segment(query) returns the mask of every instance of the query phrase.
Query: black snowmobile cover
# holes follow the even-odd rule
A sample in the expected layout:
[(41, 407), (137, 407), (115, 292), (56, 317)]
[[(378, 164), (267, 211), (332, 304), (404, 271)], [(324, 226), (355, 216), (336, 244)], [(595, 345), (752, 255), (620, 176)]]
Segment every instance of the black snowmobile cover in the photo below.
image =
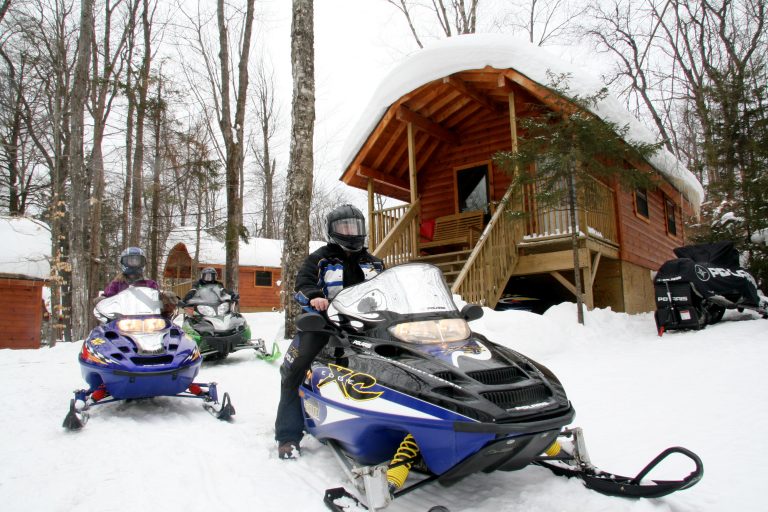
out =
[(689, 282), (700, 296), (706, 299), (716, 296), (721, 296), (733, 303), (756, 307), (760, 304), (756, 283), (752, 275), (739, 266), (739, 253), (729, 240), (707, 244), (691, 245), (673, 249), (678, 258), (665, 262), (660, 268), (654, 280), (656, 284), (680, 282)]

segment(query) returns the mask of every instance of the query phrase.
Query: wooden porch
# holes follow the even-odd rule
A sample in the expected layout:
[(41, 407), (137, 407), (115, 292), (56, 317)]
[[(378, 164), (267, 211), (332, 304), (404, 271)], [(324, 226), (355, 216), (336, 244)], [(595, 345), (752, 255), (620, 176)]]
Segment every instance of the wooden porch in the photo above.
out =
[[(420, 202), (417, 198), (413, 203), (379, 210), (369, 209), (369, 246), (373, 254), (384, 259), (387, 267), (416, 260), (430, 263), (440, 267), (453, 292), (462, 296), (464, 300), (493, 308), (502, 296), (510, 277), (537, 274), (549, 274), (575, 296), (576, 290), (572, 280), (574, 265), (569, 212), (564, 209), (539, 208), (534, 199), (533, 186), (516, 194), (510, 187), (503, 198), (493, 206), (493, 214), (474, 243), (464, 245), (448, 244), (437, 251), (433, 241), (424, 241), (419, 233)], [(614, 190), (600, 183), (589, 209), (577, 210), (579, 261), (584, 283), (584, 302), (589, 308), (594, 307), (593, 287), (597, 271), (603, 258), (618, 259), (619, 251)]]

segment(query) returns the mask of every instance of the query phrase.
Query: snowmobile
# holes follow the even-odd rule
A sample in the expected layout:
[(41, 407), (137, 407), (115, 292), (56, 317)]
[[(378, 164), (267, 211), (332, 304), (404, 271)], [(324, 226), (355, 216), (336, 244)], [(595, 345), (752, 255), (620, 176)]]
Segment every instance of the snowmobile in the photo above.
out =
[(260, 359), (273, 361), (281, 355), (277, 343), (273, 342), (271, 351), (267, 351), (265, 340), (259, 338), (251, 340), (251, 331), (245, 319), (238, 311), (238, 300), (226, 291), (219, 283), (200, 285), (193, 296), (185, 302), (179, 302), (178, 306), (186, 309), (183, 317), (175, 320), (190, 337), (196, 341), (204, 359), (211, 360), (224, 359), (232, 352), (252, 348)]
[[(304, 313), (296, 319), (300, 331), (329, 333), (329, 342), (313, 363), (300, 389), (306, 431), (331, 449), (354, 488), (352, 492), (343, 487), (326, 490), (324, 501), (331, 510), (348, 510), (363, 506), (372, 511), (386, 507), (392, 500), (433, 481), (448, 486), (474, 473), (519, 470), (531, 464), (543, 465), (558, 475), (580, 478), (587, 487), (609, 495), (629, 497), (657, 497), (694, 486), (703, 476), (703, 464), (696, 454), (677, 446), (664, 451), (633, 478), (603, 472), (590, 463), (580, 428), (564, 428), (574, 420), (575, 411), (558, 379), (548, 368), (506, 347), (491, 342), (482, 335), (471, 331), (468, 322), (482, 317), (482, 307), (469, 304), (458, 310), (438, 267), (413, 262), (391, 268), (368, 281), (343, 289), (331, 302), (325, 314)], [(693, 461), (691, 473), (679, 481), (645, 481), (646, 474), (673, 452), (681, 454)]]
[(145, 287), (130, 287), (116, 295), (102, 300), (95, 306), (94, 313), (101, 324), (94, 328), (84, 341), (78, 359), (82, 374), (89, 387), (75, 391), (62, 427), (71, 430), (82, 429), (89, 417), (91, 407), (117, 401), (166, 396), (188, 397), (202, 400), (204, 408), (221, 420), (228, 420), (236, 413), (227, 392), (220, 403), (216, 383), (193, 383), (201, 367), (202, 358), (196, 343), (161, 315), (162, 303), (157, 290)]
[(768, 318), (768, 302), (760, 296), (754, 277), (739, 264), (739, 254), (730, 241), (723, 241), (714, 243), (684, 246), (673, 249), (677, 258), (667, 261), (661, 266), (654, 279), (656, 309), (655, 316), (657, 331), (660, 337), (666, 330), (677, 329), (701, 329), (710, 324), (715, 324), (721, 320), (726, 309), (753, 310), (761, 314), (763, 318)]

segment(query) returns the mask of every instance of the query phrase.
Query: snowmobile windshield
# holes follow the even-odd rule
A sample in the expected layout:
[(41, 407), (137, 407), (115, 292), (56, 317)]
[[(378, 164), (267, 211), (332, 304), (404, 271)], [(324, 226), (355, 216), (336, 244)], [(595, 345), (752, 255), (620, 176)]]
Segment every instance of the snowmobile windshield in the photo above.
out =
[(375, 319), (377, 311), (387, 311), (402, 315), (449, 312), (456, 312), (457, 308), (438, 268), (427, 264), (414, 263), (396, 266), (365, 282), (346, 288), (339, 292), (329, 306), (328, 314), (330, 318), (342, 314), (352, 318), (367, 319)]
[(146, 287), (130, 287), (115, 295), (102, 300), (94, 307), (94, 314), (100, 321), (104, 322), (112, 320), (120, 316), (161, 315), (162, 303), (159, 298), (159, 291), (155, 289)]
[(219, 284), (212, 284), (210, 285), (204, 285), (197, 288), (195, 295), (186, 302), (190, 305), (206, 304), (211, 305), (218, 304), (231, 298), (224, 290), (223, 286)]

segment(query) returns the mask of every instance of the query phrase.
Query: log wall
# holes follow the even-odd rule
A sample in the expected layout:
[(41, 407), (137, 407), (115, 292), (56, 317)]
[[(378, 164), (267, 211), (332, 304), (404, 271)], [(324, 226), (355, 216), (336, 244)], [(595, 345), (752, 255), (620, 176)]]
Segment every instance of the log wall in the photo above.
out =
[(4, 278), (0, 278), (0, 334), (0, 348), (24, 349), (39, 348), (41, 340), (41, 329), (43, 314), (42, 289), (44, 281)]

